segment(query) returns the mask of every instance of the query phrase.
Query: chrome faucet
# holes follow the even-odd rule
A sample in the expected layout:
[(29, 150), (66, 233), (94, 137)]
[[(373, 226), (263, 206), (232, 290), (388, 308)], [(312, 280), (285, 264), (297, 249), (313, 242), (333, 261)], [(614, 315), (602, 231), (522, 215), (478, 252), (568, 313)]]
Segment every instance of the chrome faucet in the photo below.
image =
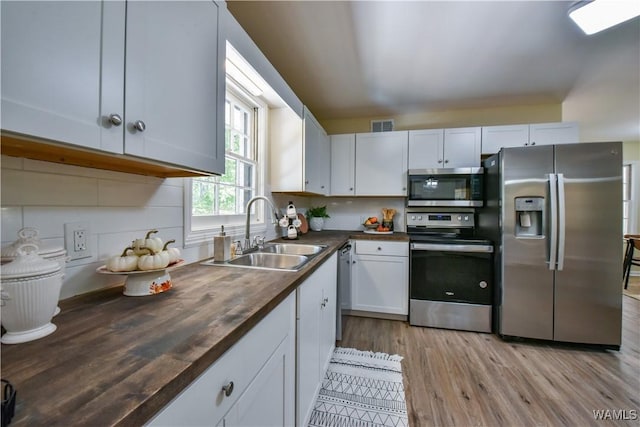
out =
[(252, 204), (257, 200), (263, 200), (271, 207), (272, 211), (271, 215), (273, 223), (277, 223), (278, 217), (277, 211), (271, 201), (267, 197), (263, 196), (256, 196), (249, 200), (246, 206), (246, 224), (244, 245), (242, 251), (245, 252), (253, 248), (250, 238), (250, 209)]

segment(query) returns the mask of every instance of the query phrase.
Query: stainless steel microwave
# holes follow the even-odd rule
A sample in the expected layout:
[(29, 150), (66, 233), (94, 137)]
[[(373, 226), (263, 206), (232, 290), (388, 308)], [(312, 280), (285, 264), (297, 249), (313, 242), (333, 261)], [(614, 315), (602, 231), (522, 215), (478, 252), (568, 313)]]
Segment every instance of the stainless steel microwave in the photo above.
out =
[(407, 206), (461, 207), (483, 207), (483, 175), (484, 171), (482, 167), (472, 168), (426, 169), (409, 169), (408, 174), (408, 195)]

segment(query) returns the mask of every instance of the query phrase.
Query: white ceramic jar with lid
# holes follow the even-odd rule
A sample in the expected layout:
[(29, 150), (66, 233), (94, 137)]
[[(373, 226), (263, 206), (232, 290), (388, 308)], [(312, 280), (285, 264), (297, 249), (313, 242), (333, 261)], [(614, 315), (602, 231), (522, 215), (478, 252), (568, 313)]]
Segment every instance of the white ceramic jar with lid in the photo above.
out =
[(66, 263), (68, 259), (67, 253), (63, 246), (49, 245), (45, 244), (39, 237), (39, 230), (32, 227), (25, 227), (18, 231), (18, 239), (11, 244), (2, 248), (0, 255), (0, 262), (5, 263), (14, 260), (18, 255), (18, 247), (26, 243), (32, 243), (38, 245), (38, 254), (45, 259), (55, 261), (59, 263), (64, 278)]
[(31, 341), (48, 335), (56, 331), (56, 327), (51, 321), (57, 306), (62, 284), (62, 275), (59, 263), (45, 259), (38, 254), (38, 246), (32, 243), (24, 243), (17, 248), (17, 257), (9, 263), (2, 266), (1, 277), (1, 289), (2, 301), (1, 322), (6, 331), (0, 340), (4, 344), (13, 344)]

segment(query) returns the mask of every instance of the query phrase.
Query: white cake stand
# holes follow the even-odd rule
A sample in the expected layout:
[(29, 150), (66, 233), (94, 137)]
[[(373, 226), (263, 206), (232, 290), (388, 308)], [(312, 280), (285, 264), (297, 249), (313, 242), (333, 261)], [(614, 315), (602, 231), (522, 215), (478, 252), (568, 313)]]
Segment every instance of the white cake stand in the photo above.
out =
[(172, 288), (172, 283), (169, 271), (184, 264), (184, 260), (180, 260), (162, 269), (148, 270), (139, 270), (127, 272), (114, 272), (107, 269), (105, 264), (96, 270), (99, 274), (116, 275), (126, 275), (127, 277), (125, 281), (123, 294), (127, 296), (144, 296), (153, 295), (167, 291)]

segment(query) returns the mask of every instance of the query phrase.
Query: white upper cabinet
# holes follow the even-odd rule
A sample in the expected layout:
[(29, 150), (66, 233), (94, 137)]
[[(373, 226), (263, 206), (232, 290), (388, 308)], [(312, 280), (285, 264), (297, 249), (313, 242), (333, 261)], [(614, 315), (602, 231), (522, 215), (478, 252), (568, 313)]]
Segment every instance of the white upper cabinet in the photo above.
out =
[(331, 159), (330, 148), (330, 141), (326, 132), (307, 108), (304, 111), (304, 184), (304, 191), (315, 194), (328, 195), (330, 191), (330, 163)]
[(2, 129), (13, 135), (50, 141), (109, 153), (124, 154), (146, 161), (153, 161), (180, 169), (209, 173), (224, 173), (224, 41), (218, 31), (221, 27), (219, 4), (212, 2), (154, 2), (93, 1), (89, 2), (2, 2)]
[(339, 135), (331, 135), (330, 139), (331, 143), (331, 195), (338, 196), (353, 196), (355, 192), (355, 134), (341, 134)]
[(408, 157), (408, 131), (394, 131), (390, 132), (368, 133), (356, 133), (355, 178), (356, 196), (406, 196), (406, 192)]
[[(224, 119), (224, 79), (221, 85), (217, 78), (224, 68), (222, 61), (225, 55), (224, 40), (217, 34), (220, 27), (218, 5), (212, 2), (151, 2), (133, 1), (127, 3), (126, 40), (125, 121), (125, 153), (164, 162), (192, 167), (197, 170), (216, 172), (224, 172), (224, 148), (223, 141)], [(216, 141), (220, 141), (220, 147), (216, 147)]]
[(482, 127), (482, 154), (489, 154), (496, 153), (503, 147), (525, 146), (529, 144), (529, 127), (528, 123), (523, 125), (512, 125), (496, 126)]
[(116, 153), (123, 153), (123, 136), (122, 127), (111, 126), (108, 120), (110, 113), (123, 117), (125, 24), (125, 2), (35, 2), (3, 1), (1, 5), (2, 79), (2, 129), (18, 134), (53, 140)]
[(512, 147), (556, 144), (575, 143), (579, 142), (579, 126), (577, 122), (559, 122), (557, 123), (547, 123), (515, 125), (491, 126), (482, 128), (482, 154), (492, 154), (497, 153), (502, 147)]
[(330, 191), (330, 174), (331, 150), (329, 137), (324, 130), (306, 107), (302, 119), (289, 107), (270, 110), (271, 177), (272, 192), (301, 192), (328, 195)]
[(481, 133), (480, 128), (471, 127), (467, 128), (437, 129), (417, 130), (409, 131), (409, 169), (423, 169), (469, 167), (476, 167), (480, 165)]
[(477, 167), (481, 166), (481, 127), (468, 127), (466, 128), (453, 128), (444, 130), (444, 155), (443, 162), (441, 167), (448, 168), (471, 167)]
[(444, 129), (429, 129), (425, 130), (413, 130), (409, 131), (409, 152), (408, 169), (422, 169), (443, 168), (442, 164), (444, 156)]
[(561, 122), (557, 123), (551, 123), (529, 124), (529, 141), (530, 145), (543, 145), (558, 144), (575, 143), (579, 142), (579, 127), (577, 122)]

